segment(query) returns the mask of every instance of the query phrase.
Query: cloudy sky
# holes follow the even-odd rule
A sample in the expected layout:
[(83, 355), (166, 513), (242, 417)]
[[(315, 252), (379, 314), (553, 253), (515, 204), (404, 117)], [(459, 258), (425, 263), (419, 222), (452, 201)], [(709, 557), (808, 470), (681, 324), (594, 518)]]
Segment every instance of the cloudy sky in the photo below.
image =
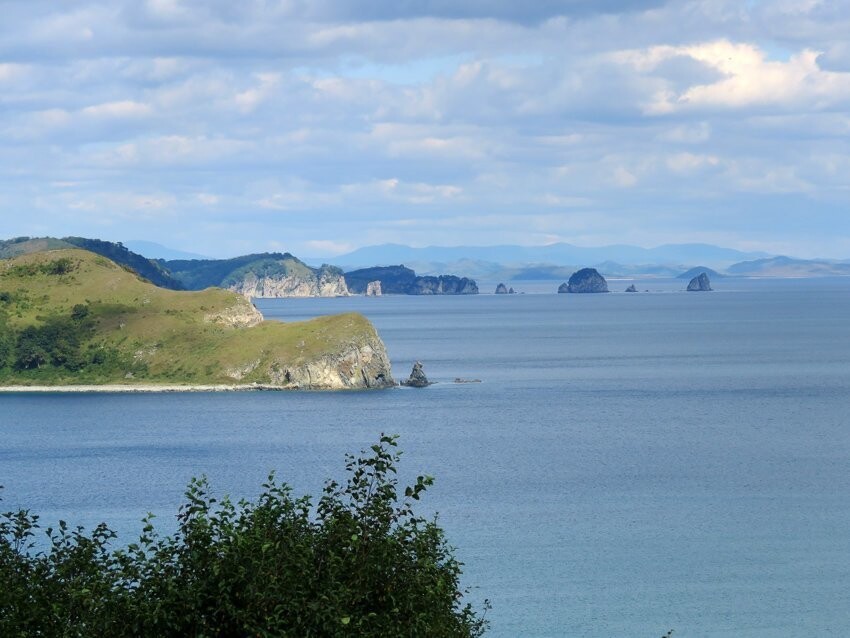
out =
[(280, 248), (308, 257), (338, 254), (363, 245), (391, 242), (421, 245), (570, 242), (576, 244), (702, 242), (804, 256), (850, 257), (850, 2), (843, 0), (309, 0), (0, 0), (0, 236), (73, 234), (116, 240), (144, 239), (199, 253), (224, 256)]

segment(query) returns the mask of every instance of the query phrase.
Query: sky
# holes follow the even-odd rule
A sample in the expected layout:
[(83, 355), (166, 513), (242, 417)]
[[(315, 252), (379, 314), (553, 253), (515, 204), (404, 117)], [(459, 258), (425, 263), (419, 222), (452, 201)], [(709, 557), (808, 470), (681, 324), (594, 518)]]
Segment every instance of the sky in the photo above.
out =
[(78, 235), (113, 240), (147, 240), (214, 257), (281, 249), (306, 257), (339, 255), (358, 247), (391, 242), (417, 246), (570, 243), (586, 246), (626, 243), (650, 247), (666, 243), (698, 242), (805, 257), (850, 257), (850, 0), (366, 0), (0, 0), (0, 236)]

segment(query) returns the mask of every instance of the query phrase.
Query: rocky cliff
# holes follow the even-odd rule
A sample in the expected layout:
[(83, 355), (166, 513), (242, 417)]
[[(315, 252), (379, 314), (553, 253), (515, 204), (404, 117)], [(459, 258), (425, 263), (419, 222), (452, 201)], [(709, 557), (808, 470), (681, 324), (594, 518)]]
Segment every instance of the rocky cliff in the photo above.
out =
[(341, 275), (337, 276), (332, 275), (317, 277), (294, 274), (286, 275), (271, 275), (258, 277), (255, 273), (248, 273), (243, 278), (228, 285), (227, 289), (237, 292), (249, 298), (319, 297), (329, 297), (348, 296), (349, 292), (344, 279)]
[(312, 268), (289, 253), (261, 253), (224, 260), (173, 260), (156, 262), (166, 269), (188, 290), (200, 290), (215, 286), (225, 288), (249, 297), (324, 297), (347, 296), (349, 292), (341, 269), (326, 264), (318, 268)]
[(294, 360), (273, 360), (268, 363), (268, 379), (272, 385), (295, 389), (333, 390), (350, 389), (381, 388), (391, 387), (395, 385), (391, 372), (391, 365), (384, 344), (372, 326), (367, 321), (368, 329), (363, 329), (362, 318), (358, 315), (351, 315), (351, 336), (345, 339), (335, 347), (333, 352)]
[(229, 276), (223, 283), (226, 288), (250, 298), (317, 297), (327, 297), (348, 296), (349, 294), (342, 271), (336, 267), (325, 265), (318, 269), (312, 269), (300, 262), (295, 263), (291, 260), (277, 260), (270, 263), (253, 264), (247, 269), (243, 268)]

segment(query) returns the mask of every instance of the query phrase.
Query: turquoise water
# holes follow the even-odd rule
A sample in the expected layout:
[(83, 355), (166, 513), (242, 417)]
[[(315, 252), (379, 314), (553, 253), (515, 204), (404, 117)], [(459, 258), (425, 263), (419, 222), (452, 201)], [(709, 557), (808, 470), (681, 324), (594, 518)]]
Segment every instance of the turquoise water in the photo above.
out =
[[(401, 388), (380, 392), (66, 396), (0, 395), (0, 473), (5, 509), (24, 504), (54, 523), (59, 517), (90, 526), (106, 519), (128, 542), (148, 510), (168, 529), (189, 477), (206, 472), (216, 490), (238, 497), (254, 495), (271, 468), (301, 492), (317, 494), (325, 477), (340, 477), (344, 455), (373, 443), (381, 431), (400, 433), (405, 477), (427, 472), (438, 479), (423, 505), (436, 512), (465, 567), (472, 600), (492, 599), (492, 636), (658, 636), (672, 628), (675, 636), (850, 636), (850, 440), (846, 415), (850, 406), (850, 282), (838, 280), (770, 282), (723, 280), (711, 294), (676, 293), (682, 282), (637, 282), (659, 292), (584, 296), (545, 294), (432, 298), (402, 297), (260, 301), (266, 316), (286, 320), (355, 309), (372, 318), (389, 348), (396, 378), (403, 378), (417, 358), (437, 385), (421, 390)], [(550, 283), (530, 282), (514, 287), (530, 292), (548, 290)], [(454, 377), (481, 378), (481, 384), (452, 384)]]

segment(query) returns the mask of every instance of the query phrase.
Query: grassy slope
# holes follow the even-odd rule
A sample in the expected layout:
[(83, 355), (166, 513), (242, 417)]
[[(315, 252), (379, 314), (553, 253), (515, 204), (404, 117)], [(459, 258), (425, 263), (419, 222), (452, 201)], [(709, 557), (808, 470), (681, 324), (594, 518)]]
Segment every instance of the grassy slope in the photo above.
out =
[[(13, 371), (6, 369), (0, 373), (3, 383), (89, 383), (150, 381), (168, 383), (234, 383), (223, 371), (261, 362), (241, 383), (266, 382), (264, 373), (273, 361), (296, 363), (336, 353), (347, 344), (375, 333), (371, 325), (362, 315), (352, 313), (296, 323), (264, 322), (251, 328), (236, 328), (203, 320), (205, 316), (218, 313), (235, 306), (247, 310), (251, 306), (242, 296), (220, 289), (210, 289), (198, 292), (179, 292), (155, 287), (103, 257), (81, 250), (58, 250), (25, 255), (0, 263), (0, 292), (14, 293), (18, 300), (5, 306), (10, 328), (18, 331), (27, 326), (41, 323), (47, 315), (67, 315), (76, 304), (88, 304), (97, 329), (88, 344), (117, 349), (126, 363), (107, 371), (91, 365), (79, 373), (51, 370)], [(73, 271), (63, 275), (25, 273), (27, 266), (49, 263), (61, 258), (70, 258), (74, 264)], [(133, 372), (134, 380), (125, 379), (126, 372)]]

